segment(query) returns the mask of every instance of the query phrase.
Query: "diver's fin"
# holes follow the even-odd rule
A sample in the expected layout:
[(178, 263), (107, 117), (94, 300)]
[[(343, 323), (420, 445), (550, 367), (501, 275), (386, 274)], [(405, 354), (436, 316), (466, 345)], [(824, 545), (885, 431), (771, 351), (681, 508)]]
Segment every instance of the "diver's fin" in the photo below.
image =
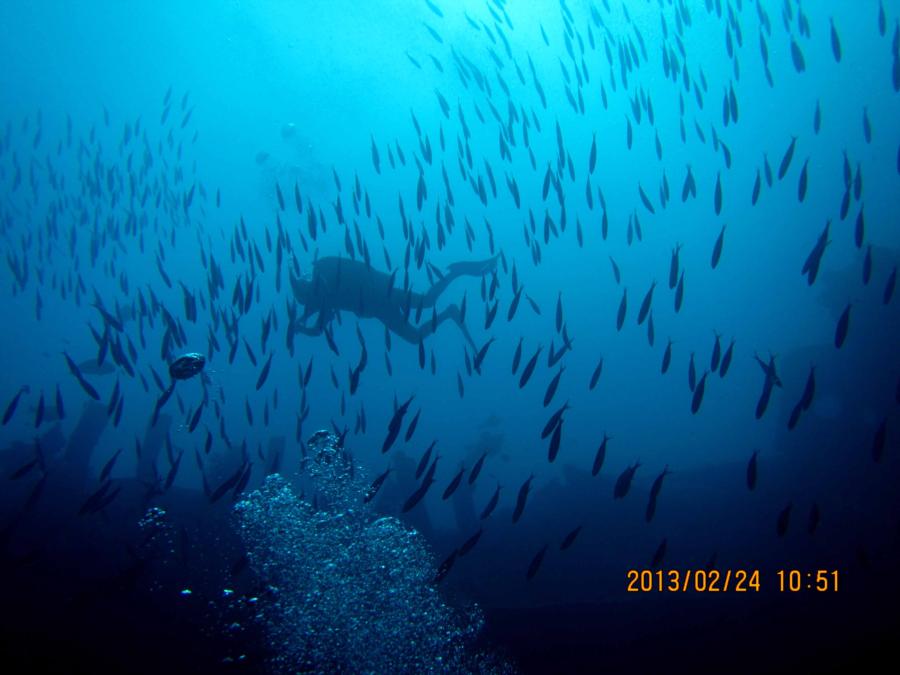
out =
[(463, 275), (480, 276), (490, 271), (495, 268), (497, 262), (498, 254), (492, 257), (484, 260), (476, 261), (466, 261), (451, 263), (447, 268), (447, 274), (453, 277)]

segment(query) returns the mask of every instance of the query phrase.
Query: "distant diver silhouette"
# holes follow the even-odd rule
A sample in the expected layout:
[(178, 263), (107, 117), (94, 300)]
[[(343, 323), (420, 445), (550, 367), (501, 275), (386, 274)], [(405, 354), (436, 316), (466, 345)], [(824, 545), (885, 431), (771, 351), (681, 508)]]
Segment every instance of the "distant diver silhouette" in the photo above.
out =
[[(436, 331), (437, 327), (448, 319), (456, 323), (471, 346), (475, 344), (464, 322), (464, 317), (458, 305), (452, 304), (417, 325), (410, 321), (411, 316), (421, 317), (423, 310), (434, 307), (438, 298), (450, 283), (461, 276), (482, 276), (495, 268), (497, 255), (486, 260), (454, 263), (448, 266), (446, 273), (442, 274), (432, 265), (430, 269), (438, 279), (426, 293), (418, 293), (409, 288), (395, 287), (396, 272), (390, 275), (379, 271), (364, 262), (338, 257), (326, 257), (315, 260), (310, 277), (298, 278), (292, 274), (290, 280), (295, 299), (304, 306), (303, 315), (291, 326), (295, 332), (315, 337), (326, 332), (330, 324), (340, 310), (351, 312), (361, 318), (375, 318), (384, 324), (386, 328), (407, 342), (417, 344)], [(314, 322), (308, 326), (308, 320), (315, 316)]]

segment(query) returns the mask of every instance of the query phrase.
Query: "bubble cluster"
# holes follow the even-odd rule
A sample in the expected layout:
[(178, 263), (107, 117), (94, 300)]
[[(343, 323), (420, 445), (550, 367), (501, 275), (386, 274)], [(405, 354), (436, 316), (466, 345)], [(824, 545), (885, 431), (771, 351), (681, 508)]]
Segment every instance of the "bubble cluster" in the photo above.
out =
[(380, 517), (362, 501), (367, 485), (334, 435), (321, 431), (310, 440), (306, 470), (314, 491), (309, 501), (296, 495), (288, 481), (276, 474), (235, 506), (240, 535), (247, 549), (250, 564), (266, 591), (259, 596), (255, 616), (266, 636), (270, 668), (276, 672), (510, 672), (512, 668), (499, 657), (474, 649), (474, 642), (485, 621), (477, 607), (458, 610), (446, 605), (432, 582), (435, 572), (433, 559), (422, 536), (393, 517)]

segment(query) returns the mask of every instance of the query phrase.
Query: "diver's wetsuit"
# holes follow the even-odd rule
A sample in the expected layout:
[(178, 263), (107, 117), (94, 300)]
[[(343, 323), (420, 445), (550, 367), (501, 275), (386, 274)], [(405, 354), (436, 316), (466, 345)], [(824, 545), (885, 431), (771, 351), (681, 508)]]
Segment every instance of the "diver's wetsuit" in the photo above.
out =
[[(377, 318), (391, 331), (407, 342), (417, 344), (435, 331), (440, 324), (449, 319), (457, 324), (470, 345), (475, 345), (465, 325), (459, 308), (455, 303), (438, 312), (434, 321), (429, 320), (418, 326), (411, 323), (408, 317), (414, 312), (434, 307), (439, 296), (459, 276), (481, 276), (494, 268), (497, 256), (486, 260), (450, 264), (446, 273), (424, 294), (393, 287), (391, 275), (376, 270), (363, 262), (335, 257), (320, 258), (314, 263), (312, 280), (290, 278), (296, 299), (305, 306), (303, 317), (294, 324), (295, 332), (313, 336), (321, 335), (340, 310), (350, 311), (362, 318)], [(306, 326), (306, 320), (316, 314), (316, 319), (312, 326)]]

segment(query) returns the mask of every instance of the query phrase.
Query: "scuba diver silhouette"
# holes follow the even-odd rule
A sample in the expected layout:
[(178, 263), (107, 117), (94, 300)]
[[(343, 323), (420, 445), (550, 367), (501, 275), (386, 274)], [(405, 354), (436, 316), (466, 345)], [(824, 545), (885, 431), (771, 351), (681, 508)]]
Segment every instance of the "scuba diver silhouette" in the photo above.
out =
[[(434, 307), (439, 296), (459, 276), (482, 276), (495, 268), (497, 255), (485, 260), (454, 263), (448, 266), (446, 273), (442, 274), (429, 264), (430, 271), (439, 278), (426, 293), (394, 287), (396, 271), (390, 275), (376, 270), (365, 262), (339, 257), (326, 257), (315, 260), (311, 277), (298, 278), (292, 274), (290, 280), (295, 299), (304, 306), (304, 315), (292, 324), (292, 331), (311, 336), (324, 334), (340, 309), (351, 312), (362, 318), (376, 318), (389, 330), (407, 342), (417, 344), (436, 331), (438, 326), (448, 319), (457, 324), (469, 344), (474, 348), (475, 344), (464, 322), (463, 312), (454, 303), (439, 312), (435, 311), (431, 319), (420, 325), (411, 324), (410, 315), (414, 310), (418, 319), (422, 310)], [(315, 319), (311, 325), (306, 324), (313, 315)]]

